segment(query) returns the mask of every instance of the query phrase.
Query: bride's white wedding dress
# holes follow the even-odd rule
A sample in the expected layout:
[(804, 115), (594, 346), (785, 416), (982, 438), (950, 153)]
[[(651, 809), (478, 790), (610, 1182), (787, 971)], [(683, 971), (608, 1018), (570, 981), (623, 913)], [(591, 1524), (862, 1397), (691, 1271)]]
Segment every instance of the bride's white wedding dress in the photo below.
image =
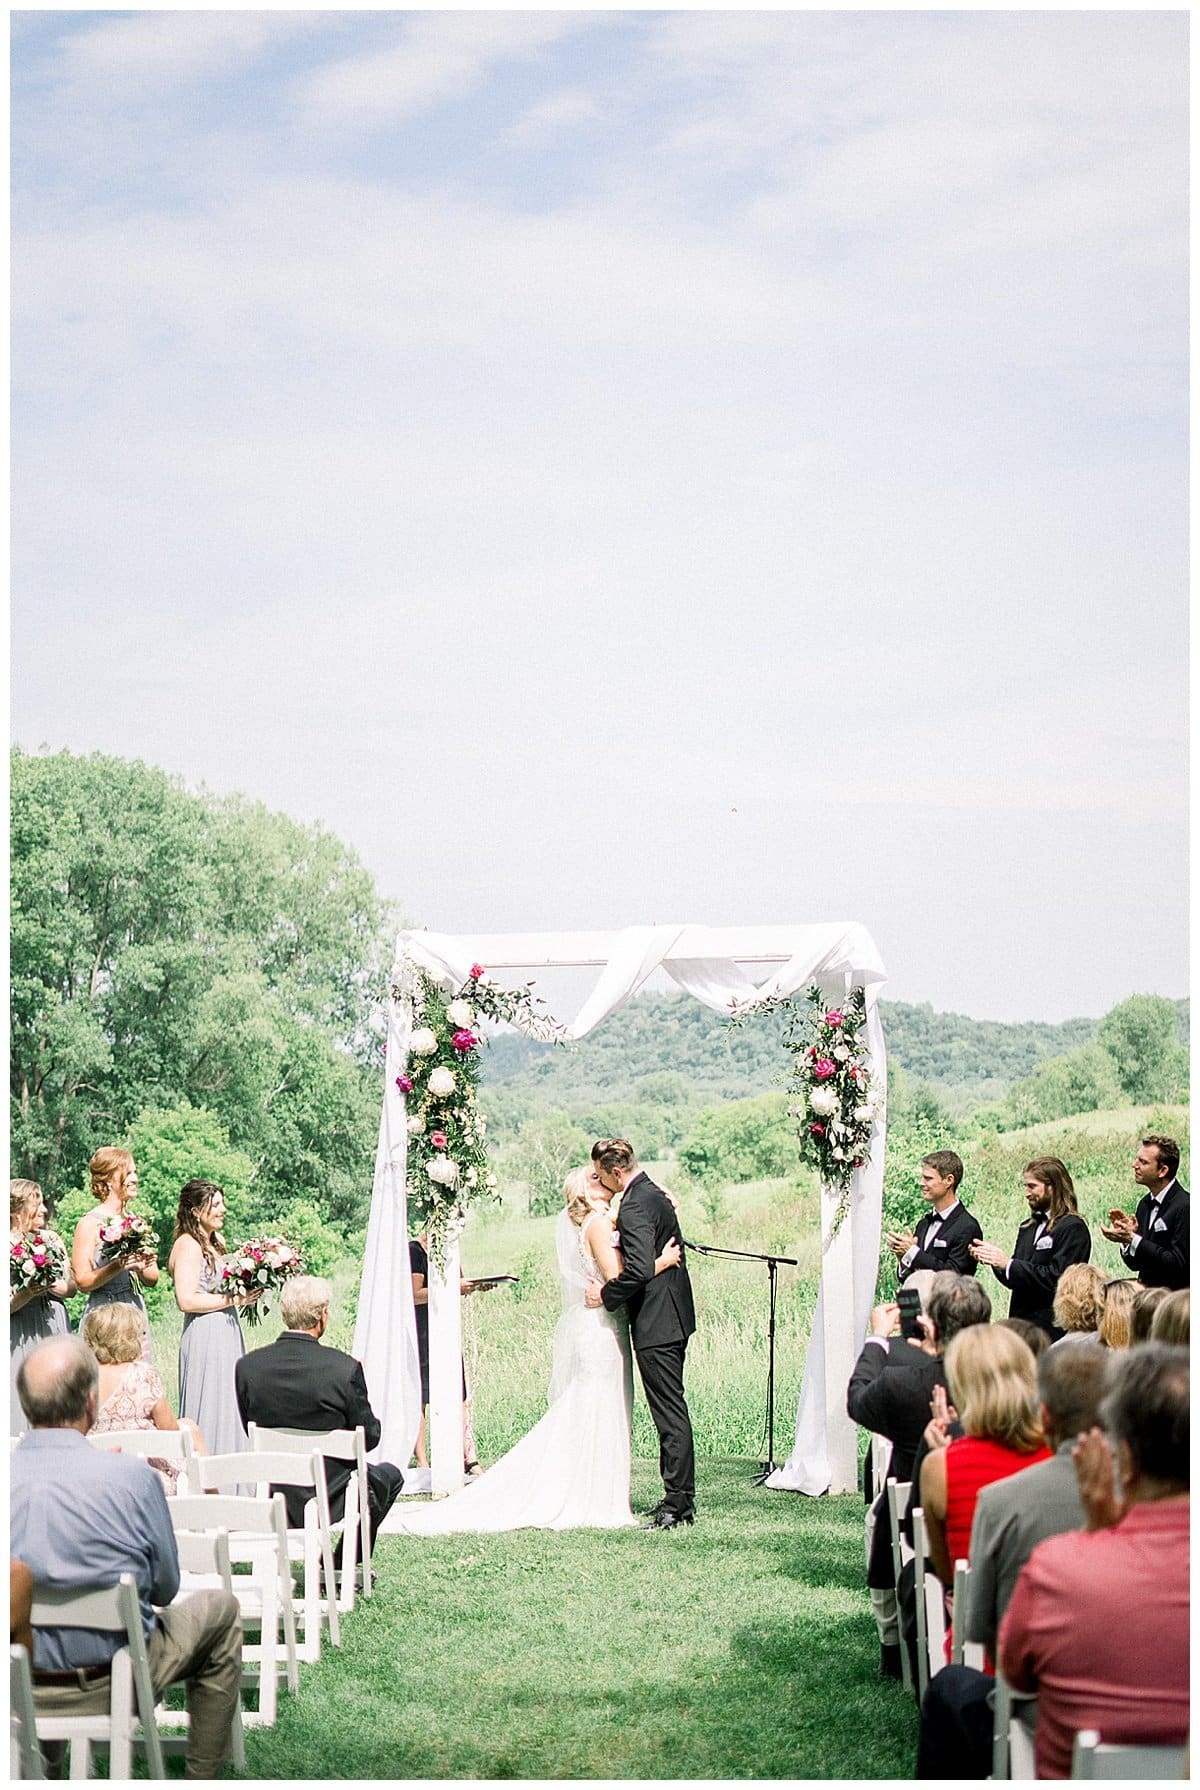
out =
[(616, 1315), (584, 1305), (587, 1281), (604, 1279), (582, 1233), (564, 1209), (557, 1220), (556, 1241), (563, 1307), (554, 1335), (552, 1375), (547, 1412), (531, 1431), (480, 1477), (440, 1502), (420, 1506), (394, 1505), (383, 1526), (385, 1531), (427, 1535), (498, 1532), (527, 1527), (553, 1529), (622, 1527), (634, 1524), (630, 1505), (632, 1366), (628, 1326), (624, 1311)]

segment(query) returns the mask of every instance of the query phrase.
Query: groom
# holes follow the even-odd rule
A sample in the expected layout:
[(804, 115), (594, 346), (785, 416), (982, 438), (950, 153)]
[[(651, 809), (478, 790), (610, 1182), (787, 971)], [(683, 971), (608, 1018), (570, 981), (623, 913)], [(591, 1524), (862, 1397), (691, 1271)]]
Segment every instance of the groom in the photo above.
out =
[(595, 1142), (590, 1153), (598, 1180), (610, 1193), (622, 1195), (617, 1222), (623, 1269), (601, 1287), (592, 1281), (585, 1296), (590, 1308), (602, 1305), (610, 1311), (628, 1303), (632, 1338), (647, 1402), (660, 1438), (660, 1464), (665, 1494), (646, 1528), (665, 1529), (694, 1522), (694, 1450), (691, 1424), (682, 1384), (687, 1339), (695, 1330), (694, 1308), (686, 1261), (655, 1276), (655, 1259), (680, 1229), (675, 1209), (663, 1191), (641, 1170), (631, 1145), (621, 1138)]

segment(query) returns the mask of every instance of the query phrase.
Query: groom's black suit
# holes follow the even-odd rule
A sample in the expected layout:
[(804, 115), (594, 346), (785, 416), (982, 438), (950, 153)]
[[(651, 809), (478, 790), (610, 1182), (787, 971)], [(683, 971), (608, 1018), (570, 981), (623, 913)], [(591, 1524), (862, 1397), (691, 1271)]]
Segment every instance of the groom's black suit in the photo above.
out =
[(648, 1405), (660, 1438), (660, 1466), (665, 1490), (664, 1508), (678, 1517), (691, 1517), (694, 1507), (694, 1445), (683, 1385), (683, 1371), (687, 1340), (695, 1329), (695, 1314), (686, 1260), (656, 1276), (654, 1261), (674, 1236), (682, 1240), (677, 1212), (660, 1188), (641, 1170), (624, 1189), (617, 1220), (623, 1271), (603, 1285), (601, 1297), (610, 1312), (625, 1304), (629, 1309), (631, 1336)]

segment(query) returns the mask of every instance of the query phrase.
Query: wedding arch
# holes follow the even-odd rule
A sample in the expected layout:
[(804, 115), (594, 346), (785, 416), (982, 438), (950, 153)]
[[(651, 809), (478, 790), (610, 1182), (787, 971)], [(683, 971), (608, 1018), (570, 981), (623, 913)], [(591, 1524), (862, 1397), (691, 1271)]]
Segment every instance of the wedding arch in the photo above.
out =
[[(501, 985), (511, 972), (582, 967), (600, 972), (576, 1017), (562, 1028), (567, 1041), (582, 1039), (661, 968), (684, 991), (718, 1012), (752, 1012), (815, 984), (833, 1005), (862, 990), (869, 1067), (877, 1087), (886, 1087), (886, 1060), (877, 996), (887, 975), (870, 934), (858, 923), (712, 928), (689, 924), (630, 927), (615, 932), (453, 936), (409, 929), (399, 934), (387, 1028), (383, 1106), (354, 1342), (383, 1431), (374, 1458), (405, 1464), (411, 1453), (420, 1420), (420, 1393), (408, 1244), (407, 1183), (409, 1120), (403, 1086), (413, 1032), (413, 979), (421, 972), (443, 987), (457, 992), (480, 965)], [(869, 1159), (852, 1173), (848, 1220), (837, 1227), (838, 1191), (821, 1185), (822, 1277), (800, 1394), (792, 1453), (766, 1484), (816, 1495), (855, 1489), (856, 1431), (845, 1410), (845, 1390), (874, 1297), (880, 1235), (886, 1116), (882, 1101), (872, 1121)], [(450, 1492), (462, 1484), (459, 1261), (457, 1238), (447, 1242), (443, 1268), (430, 1260), (430, 1451), (433, 1491)]]

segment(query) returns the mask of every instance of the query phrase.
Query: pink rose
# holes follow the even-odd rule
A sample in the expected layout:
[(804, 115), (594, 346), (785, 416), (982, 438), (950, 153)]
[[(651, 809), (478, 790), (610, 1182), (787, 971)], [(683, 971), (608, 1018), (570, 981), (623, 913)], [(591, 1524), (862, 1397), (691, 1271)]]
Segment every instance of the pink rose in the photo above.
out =
[(468, 1029), (463, 1028), (454, 1032), (451, 1039), (453, 1049), (458, 1053), (465, 1055), (479, 1043), (477, 1037)]
[(474, 963), (471, 967), (470, 975), (473, 980), (477, 980), (484, 975), (484, 966), (479, 963)]
[(819, 1081), (828, 1080), (836, 1074), (837, 1064), (831, 1059), (823, 1057), (817, 1059), (813, 1067), (814, 1078)]
[(844, 1019), (844, 1013), (839, 1010), (832, 1010), (825, 1014), (825, 1022), (828, 1026), (836, 1028), (842, 1026)]
[(824, 1138), (826, 1135), (826, 1129), (824, 1125), (814, 1122), (809, 1126), (810, 1134), (815, 1138)]
[(444, 1150), (447, 1145), (447, 1137), (445, 1133), (441, 1131), (434, 1131), (431, 1135), (431, 1143), (434, 1148), (438, 1150)]
[(396, 1077), (395, 1084), (398, 1090), (404, 1094), (411, 1092), (414, 1084), (412, 1078), (406, 1075), (402, 1074)]

